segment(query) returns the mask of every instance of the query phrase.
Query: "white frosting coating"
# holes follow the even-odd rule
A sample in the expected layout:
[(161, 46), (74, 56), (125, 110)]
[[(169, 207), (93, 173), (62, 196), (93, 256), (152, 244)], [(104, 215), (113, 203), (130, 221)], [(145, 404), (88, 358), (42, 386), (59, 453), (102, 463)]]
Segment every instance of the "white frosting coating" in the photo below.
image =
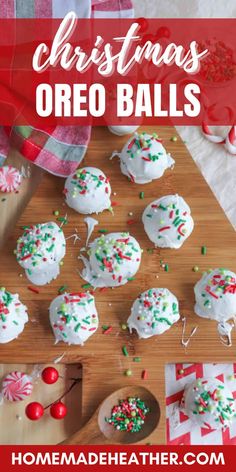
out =
[(134, 182), (138, 184), (145, 184), (151, 182), (152, 180), (160, 178), (164, 174), (165, 170), (173, 166), (175, 162), (172, 158), (166, 151), (161, 142), (155, 135), (150, 135), (146, 133), (139, 134), (135, 133), (128, 141), (118, 156), (120, 157), (120, 165), (122, 173), (130, 178)]
[(189, 237), (193, 230), (194, 226), (190, 208), (182, 197), (178, 195), (168, 195), (154, 201), (147, 206), (143, 213), (142, 218), (145, 231), (150, 240), (157, 246), (163, 248), (172, 248), (177, 249), (181, 247), (185, 240)]
[(7, 343), (17, 338), (20, 333), (24, 330), (24, 326), (28, 321), (27, 307), (20, 302), (18, 294), (12, 294), (3, 288), (0, 288), (0, 343)]
[(204, 274), (194, 287), (195, 297), (196, 303), (194, 309), (196, 314), (202, 317), (209, 318), (223, 323), (236, 316), (236, 274), (233, 272), (226, 269), (217, 268)]
[(27, 277), (34, 285), (44, 285), (49, 283), (59, 275), (60, 271), (60, 263), (65, 255), (66, 241), (62, 229), (54, 222), (47, 222), (49, 223), (38, 224), (26, 227), (22, 236), (18, 239), (17, 244), (16, 255), (18, 263), (24, 268)]
[(86, 214), (99, 213), (110, 208), (111, 206), (111, 199), (110, 201), (111, 189), (109, 180), (100, 169), (93, 167), (85, 167), (78, 170), (66, 179), (64, 191), (67, 205), (79, 213)]
[(84, 263), (85, 267), (82, 272), (81, 276), (94, 287), (114, 287), (126, 284), (130, 280), (128, 279), (135, 275), (139, 268), (141, 260), (141, 250), (139, 244), (136, 239), (129, 235), (129, 233), (117, 233), (119, 232), (103, 235), (90, 243), (88, 252), (89, 260), (82, 256), (81, 257)]
[(119, 125), (115, 126), (116, 125), (112, 126), (108, 126), (109, 131), (116, 135), (121, 136), (128, 134), (131, 134), (135, 132), (139, 127), (140, 126), (132, 126), (126, 125), (128, 126), (123, 125)]
[(137, 332), (139, 338), (148, 338), (154, 335), (160, 335), (170, 328), (174, 323), (178, 321), (180, 317), (179, 312), (179, 306), (177, 298), (166, 288), (152, 288), (142, 293), (135, 301), (131, 309), (131, 314), (127, 321), (128, 326), (131, 332), (134, 328)]
[(69, 344), (82, 345), (94, 334), (98, 327), (98, 315), (96, 310), (94, 297), (88, 292), (80, 292), (76, 293), (65, 293), (55, 298), (52, 302), (49, 309), (50, 315), (50, 322), (57, 342), (58, 341), (63, 341)]
[(181, 407), (193, 423), (201, 427), (215, 429), (226, 429), (235, 419), (235, 403), (232, 392), (229, 389), (224, 383), (214, 378), (208, 378), (206, 379), (200, 379), (196, 380), (185, 388), (184, 395), (182, 400)]

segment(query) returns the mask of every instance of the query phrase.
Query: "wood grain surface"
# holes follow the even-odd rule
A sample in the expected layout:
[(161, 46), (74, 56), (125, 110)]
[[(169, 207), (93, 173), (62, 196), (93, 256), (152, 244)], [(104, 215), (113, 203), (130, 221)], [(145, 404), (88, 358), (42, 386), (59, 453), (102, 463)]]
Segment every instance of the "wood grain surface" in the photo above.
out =
[[(176, 160), (175, 168), (166, 172), (163, 178), (146, 185), (131, 184), (120, 172), (118, 159), (108, 160), (114, 149), (121, 149), (128, 137), (115, 137), (105, 128), (95, 128), (83, 165), (91, 165), (99, 167), (110, 177), (113, 193), (112, 199), (118, 203), (114, 208), (114, 217), (109, 211), (97, 216), (99, 223), (93, 235), (94, 239), (98, 234), (97, 229), (105, 228), (111, 231), (129, 231), (139, 242), (143, 250), (142, 263), (135, 280), (122, 287), (95, 292), (100, 322), (99, 330), (83, 347), (69, 346), (62, 343), (55, 345), (49, 322), (48, 307), (61, 285), (67, 284), (71, 292), (80, 289), (83, 282), (78, 273), (81, 265), (77, 258), (80, 247), (84, 246), (86, 230), (83, 217), (65, 206), (62, 191), (64, 181), (48, 174), (44, 175), (38, 189), (25, 210), (1, 253), (1, 284), (12, 292), (18, 292), (23, 302), (28, 306), (30, 317), (35, 322), (29, 322), (18, 339), (6, 345), (0, 345), (0, 363), (50, 363), (56, 357), (65, 352), (63, 363), (83, 363), (82, 422), (86, 422), (101, 401), (114, 390), (129, 384), (143, 384), (154, 393), (160, 404), (161, 416), (159, 426), (147, 440), (155, 444), (165, 444), (165, 394), (164, 365), (169, 362), (224, 362), (236, 360), (236, 337), (233, 333), (233, 347), (229, 348), (222, 345), (219, 339), (215, 322), (198, 318), (193, 311), (194, 300), (193, 287), (203, 271), (209, 268), (224, 267), (236, 271), (236, 236), (234, 231), (180, 138), (174, 143), (170, 138), (177, 133), (173, 128), (161, 128), (151, 127), (144, 130), (148, 132), (157, 132), (164, 141), (164, 145)], [(65, 237), (69, 236), (77, 230), (82, 239), (80, 244), (73, 245), (72, 239), (67, 240), (67, 251), (60, 277), (49, 285), (39, 289), (39, 295), (27, 290), (28, 282), (13, 254), (17, 238), (22, 232), (21, 226), (57, 219), (53, 216), (53, 210), (59, 210), (61, 216), (68, 214), (68, 225), (64, 226)], [(178, 322), (165, 334), (145, 340), (139, 340), (136, 335), (120, 330), (120, 323), (125, 323), (130, 313), (131, 306), (138, 293), (152, 287), (168, 287), (180, 301), (180, 314), (187, 317), (187, 334), (196, 324), (199, 328), (186, 351), (181, 345), (182, 322)], [(155, 199), (169, 193), (180, 193), (191, 207), (195, 225), (193, 233), (180, 250), (154, 250), (152, 254), (147, 251), (152, 245), (144, 233), (141, 216), (145, 206)], [(101, 326), (105, 324), (113, 327), (110, 335), (104, 335)], [(133, 213), (132, 218), (138, 223), (128, 226), (129, 211)], [(160, 264), (161, 260), (169, 264), (169, 272), (165, 272)], [(142, 369), (148, 370), (148, 380), (141, 380)], [(129, 357), (124, 357), (122, 353), (123, 344), (128, 348)], [(124, 375), (125, 369), (131, 369), (133, 374), (130, 378)], [(207, 246), (207, 255), (201, 255), (201, 245)], [(141, 363), (133, 362), (133, 356), (141, 356)], [(143, 200), (138, 197), (141, 191), (146, 192)], [(192, 269), (196, 264), (200, 269), (196, 274)]]

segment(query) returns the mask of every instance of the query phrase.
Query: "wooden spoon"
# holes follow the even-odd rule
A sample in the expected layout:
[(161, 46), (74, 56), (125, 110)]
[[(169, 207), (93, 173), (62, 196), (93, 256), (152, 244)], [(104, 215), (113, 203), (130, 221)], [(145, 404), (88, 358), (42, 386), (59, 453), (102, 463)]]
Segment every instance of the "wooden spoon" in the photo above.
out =
[[(160, 410), (159, 403), (151, 392), (145, 388), (140, 386), (127, 386), (115, 391), (102, 402), (86, 425), (81, 429), (70, 437), (61, 443), (62, 444), (78, 445), (87, 444), (127, 444), (136, 443), (148, 437), (158, 425), (160, 418)], [(113, 406), (118, 404), (120, 400), (125, 399), (129, 397), (138, 397), (143, 401), (150, 410), (141, 430), (137, 433), (133, 433), (115, 430), (114, 426), (106, 422), (104, 419), (110, 417)]]

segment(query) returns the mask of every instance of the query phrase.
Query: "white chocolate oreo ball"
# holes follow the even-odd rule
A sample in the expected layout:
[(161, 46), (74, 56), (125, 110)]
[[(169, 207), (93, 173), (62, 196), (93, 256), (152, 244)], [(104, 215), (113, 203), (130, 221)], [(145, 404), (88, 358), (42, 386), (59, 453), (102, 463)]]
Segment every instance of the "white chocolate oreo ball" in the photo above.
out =
[(162, 334), (180, 319), (179, 310), (179, 306), (177, 298), (166, 288), (152, 288), (142, 293), (135, 301), (131, 309), (131, 314), (127, 321), (128, 326), (131, 332), (134, 328), (137, 332), (139, 338), (148, 338), (153, 336)]
[(193, 230), (194, 226), (190, 208), (182, 197), (178, 195), (168, 195), (154, 201), (146, 207), (142, 216), (145, 232), (154, 245), (161, 248), (172, 248), (176, 249), (180, 248), (187, 238), (189, 237)]
[(233, 272), (226, 269), (218, 268), (204, 274), (194, 287), (195, 297), (196, 302), (194, 307), (195, 313), (199, 316), (215, 320), (220, 323), (223, 323), (236, 316), (236, 274)]
[(220, 429), (227, 429), (235, 419), (236, 412), (235, 407), (235, 401), (232, 393), (224, 383), (214, 378), (209, 378), (203, 379), (204, 378), (193, 381), (190, 385), (186, 386), (181, 404), (181, 408), (194, 424), (200, 427), (217, 430)]
[(173, 166), (175, 161), (172, 158), (166, 151), (161, 142), (155, 134), (151, 135), (144, 133), (141, 134), (135, 133), (128, 141), (120, 153), (116, 153), (120, 158), (120, 162), (121, 172), (128, 177), (129, 177), (132, 182), (139, 184), (145, 184), (161, 177), (167, 169)]
[(136, 273), (139, 268), (141, 260), (141, 250), (139, 244), (136, 239), (129, 235), (129, 233), (111, 233), (109, 234), (103, 235), (89, 244), (89, 251), (88, 249), (89, 260), (81, 255), (81, 258), (84, 263), (85, 267), (82, 272), (82, 277), (94, 287), (114, 287), (126, 284)]
[(82, 214), (86, 214), (99, 213), (110, 208), (111, 207), (111, 203), (110, 199), (111, 191), (109, 180), (100, 169), (93, 167), (85, 167), (78, 170), (66, 179), (64, 191), (67, 205), (76, 211)]
[(122, 136), (127, 134), (131, 134), (135, 132), (138, 128), (139, 126), (118, 125), (114, 126), (116, 125), (112, 126), (108, 126), (109, 131), (118, 136)]
[(60, 263), (65, 255), (66, 244), (64, 235), (62, 229), (54, 222), (47, 222), (49, 223), (38, 224), (25, 227), (23, 235), (17, 240), (16, 257), (18, 262), (25, 271), (27, 277), (34, 285), (44, 285), (51, 282), (54, 279), (56, 279), (60, 272)]
[(49, 309), (50, 315), (50, 322), (57, 342), (58, 341), (63, 341), (68, 344), (83, 345), (96, 331), (98, 327), (98, 316), (95, 304), (94, 297), (88, 292), (76, 293), (65, 293), (55, 298), (52, 302)]
[(22, 304), (19, 298), (18, 294), (12, 294), (4, 288), (0, 288), (0, 344), (7, 343), (17, 338), (20, 333), (24, 330), (24, 326), (28, 321), (28, 317), (27, 310), (26, 306)]

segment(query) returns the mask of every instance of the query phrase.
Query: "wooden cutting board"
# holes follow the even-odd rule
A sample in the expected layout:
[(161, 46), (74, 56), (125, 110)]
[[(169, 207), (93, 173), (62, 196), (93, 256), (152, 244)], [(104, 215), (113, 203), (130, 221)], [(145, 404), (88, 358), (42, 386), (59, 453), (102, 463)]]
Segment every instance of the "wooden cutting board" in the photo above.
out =
[[(83, 363), (82, 422), (87, 421), (99, 403), (114, 390), (128, 384), (143, 384), (155, 394), (161, 406), (161, 417), (159, 426), (147, 441), (156, 444), (165, 444), (165, 399), (164, 364), (170, 362), (226, 362), (235, 360), (236, 350), (236, 335), (233, 335), (234, 346), (230, 348), (223, 346), (218, 337), (216, 323), (198, 318), (193, 311), (194, 300), (193, 287), (203, 271), (209, 268), (224, 267), (236, 271), (236, 234), (180, 138), (174, 143), (170, 138), (177, 133), (174, 128), (162, 128), (148, 127), (145, 131), (158, 133), (163, 140), (163, 144), (176, 160), (175, 170), (166, 172), (163, 178), (147, 185), (131, 184), (120, 172), (118, 159), (109, 160), (112, 150), (121, 149), (128, 137), (115, 137), (105, 128), (95, 128), (83, 165), (99, 166), (110, 178), (113, 192), (112, 200), (118, 203), (114, 208), (114, 217), (109, 211), (97, 216), (99, 223), (92, 238), (98, 236), (97, 230), (103, 228), (113, 231), (130, 231), (144, 250), (140, 269), (134, 281), (122, 287), (101, 291), (97, 290), (95, 296), (100, 319), (100, 326), (97, 332), (83, 347), (67, 346), (61, 343), (55, 346), (49, 322), (48, 308), (51, 301), (57, 294), (58, 288), (66, 283), (71, 291), (79, 290), (84, 282), (77, 273), (81, 265), (77, 259), (79, 247), (83, 247), (87, 233), (83, 217), (65, 206), (62, 194), (64, 180), (45, 174), (35, 193), (1, 252), (1, 284), (12, 292), (18, 292), (22, 300), (28, 307), (30, 315), (34, 322), (29, 322), (19, 339), (7, 345), (0, 345), (0, 363), (49, 363), (65, 352), (63, 363)], [(39, 288), (39, 295), (27, 290), (28, 283), (13, 254), (17, 238), (22, 232), (21, 225), (57, 220), (52, 213), (59, 209), (61, 217), (68, 213), (68, 224), (64, 227), (65, 237), (69, 236), (77, 230), (83, 241), (74, 245), (72, 238), (67, 241), (67, 251), (60, 277), (48, 286)], [(197, 324), (198, 330), (186, 351), (181, 345), (182, 322), (179, 322), (163, 335), (146, 340), (138, 340), (137, 335), (120, 330), (120, 324), (127, 321), (133, 301), (141, 291), (157, 286), (169, 288), (179, 298), (181, 315), (187, 317), (187, 334)], [(155, 199), (170, 193), (180, 193), (190, 205), (195, 223), (195, 230), (180, 250), (154, 250), (153, 254), (146, 250), (152, 247), (144, 232), (141, 217), (144, 207)], [(109, 335), (103, 335), (102, 325), (113, 326)], [(160, 264), (161, 260), (169, 264), (169, 272), (165, 272)], [(142, 369), (148, 370), (148, 380), (141, 380)], [(123, 344), (128, 348), (129, 357), (124, 357), (122, 353)], [(124, 375), (125, 369), (131, 369), (133, 374), (130, 378)], [(207, 255), (201, 255), (202, 245), (207, 246)], [(141, 356), (141, 363), (133, 362), (133, 356)], [(126, 223), (132, 217), (137, 222), (131, 226)], [(199, 266), (199, 273), (192, 272), (193, 266)], [(140, 191), (144, 191), (144, 199), (139, 198)]]

